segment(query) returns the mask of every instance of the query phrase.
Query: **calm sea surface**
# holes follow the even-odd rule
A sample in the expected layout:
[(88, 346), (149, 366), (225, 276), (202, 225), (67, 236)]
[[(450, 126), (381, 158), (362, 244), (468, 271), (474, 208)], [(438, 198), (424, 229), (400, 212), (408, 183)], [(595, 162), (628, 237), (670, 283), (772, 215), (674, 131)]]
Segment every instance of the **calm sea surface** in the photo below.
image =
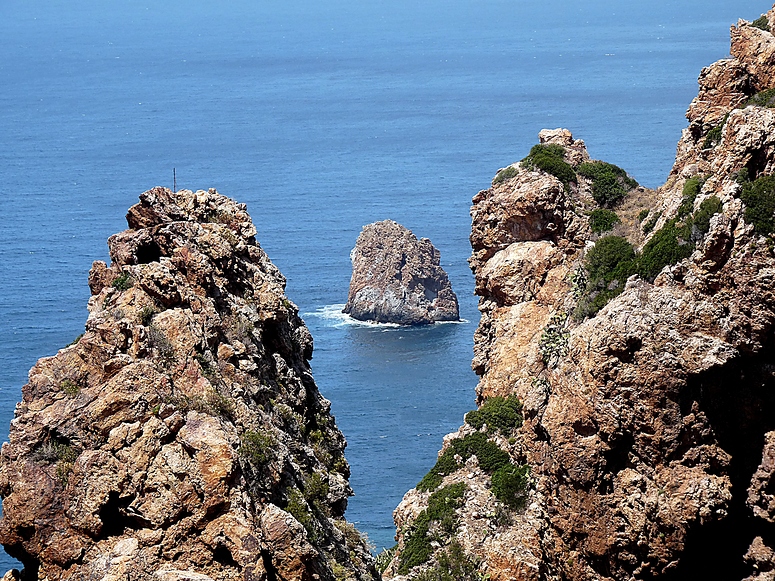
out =
[[(621, 165), (645, 186), (658, 186), (667, 176), (700, 68), (728, 54), (728, 27), (740, 17), (754, 19), (770, 6), (747, 0), (626, 1), (490, 0), (334, 0), (329, 2), (262, 0), (222, 2), (125, 0), (4, 0), (0, 5), (0, 182), (0, 432), (3, 440), (29, 369), (38, 357), (51, 355), (82, 332), (89, 293), (85, 278), (93, 259), (107, 259), (106, 237), (125, 228), (124, 213), (142, 191), (156, 185), (172, 186), (172, 167), (177, 168), (179, 188), (212, 188), (248, 204), (263, 246), (288, 279), (288, 295), (297, 303), (315, 338), (313, 372), (347, 438), (354, 491), (348, 514), (379, 548), (393, 545), (392, 509), (433, 463), (443, 435), (456, 429), (473, 404), (476, 378), (470, 370), (472, 336), (478, 319), (471, 275), (467, 267), (470, 199), (502, 167), (525, 156), (541, 128), (567, 127), (586, 142), (592, 156)], [(350, 273), (349, 252), (363, 224), (393, 218), (435, 243), (458, 294), (465, 322), (415, 330), (354, 325), (337, 315), (337, 305), (345, 302)], [(0, 573), (14, 561), (2, 555)]]

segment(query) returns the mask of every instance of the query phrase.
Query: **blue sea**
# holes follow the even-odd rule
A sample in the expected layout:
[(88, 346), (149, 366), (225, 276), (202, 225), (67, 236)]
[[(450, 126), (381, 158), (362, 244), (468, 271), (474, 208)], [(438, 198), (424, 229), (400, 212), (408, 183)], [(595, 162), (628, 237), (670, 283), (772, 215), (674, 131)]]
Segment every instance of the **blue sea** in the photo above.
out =
[[(347, 439), (355, 493), (347, 513), (380, 549), (394, 544), (391, 512), (403, 496), (432, 466), (443, 435), (456, 429), (474, 402), (475, 375), (470, 371), (472, 336), (479, 318), (468, 264), (469, 202), (500, 168), (525, 156), (542, 128), (567, 127), (586, 142), (592, 156), (622, 166), (643, 184), (654, 188), (666, 179), (701, 67), (728, 55), (728, 29), (740, 17), (752, 20), (771, 6), (748, 0), (625, 1), (579, 0), (329, 0), (237, 0), (227, 3), (192, 0), (4, 0), (0, 5), (0, 184), (0, 435), (4, 439), (29, 369), (39, 357), (51, 355), (83, 331), (89, 290), (85, 281), (92, 261), (107, 258), (106, 237), (125, 228), (124, 213), (142, 191), (159, 184), (171, 187), (174, 167), (179, 188), (211, 188), (248, 204), (261, 244), (288, 279), (287, 294), (299, 307), (315, 339), (313, 373)], [(349, 253), (363, 224), (391, 217), (436, 244), (460, 301), (464, 322), (417, 329), (355, 324), (339, 314), (350, 278)], [(0, 570), (15, 562), (3, 554)]]

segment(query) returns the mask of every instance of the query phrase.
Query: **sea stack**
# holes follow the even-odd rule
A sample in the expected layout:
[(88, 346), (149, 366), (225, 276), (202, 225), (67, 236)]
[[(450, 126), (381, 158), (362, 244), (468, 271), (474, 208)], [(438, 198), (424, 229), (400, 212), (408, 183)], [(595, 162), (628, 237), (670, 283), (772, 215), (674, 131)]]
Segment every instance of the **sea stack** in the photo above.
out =
[(458, 301), (446, 273), (440, 266), (440, 253), (427, 238), (418, 239), (410, 230), (392, 220), (385, 220), (364, 226), (351, 253), (353, 268), (347, 303), (343, 311), (358, 320), (407, 325), (423, 325), (441, 321), (459, 321)]
[(88, 279), (91, 290), (85, 333), (54, 356), (40, 359), (31, 371), (0, 458), (0, 492), (3, 498), (0, 543), (26, 566), (22, 579), (155, 579), (159, 581), (206, 580), (331, 579), (339, 575), (360, 579), (377, 579), (368, 549), (353, 526), (342, 518), (350, 492), (349, 467), (342, 453), (346, 443), (309, 371), (313, 338), (284, 292), (285, 280), (255, 240), (256, 231), (245, 206), (212, 191), (154, 189), (144, 193), (126, 216), (130, 228), (108, 239), (112, 265), (95, 261)]

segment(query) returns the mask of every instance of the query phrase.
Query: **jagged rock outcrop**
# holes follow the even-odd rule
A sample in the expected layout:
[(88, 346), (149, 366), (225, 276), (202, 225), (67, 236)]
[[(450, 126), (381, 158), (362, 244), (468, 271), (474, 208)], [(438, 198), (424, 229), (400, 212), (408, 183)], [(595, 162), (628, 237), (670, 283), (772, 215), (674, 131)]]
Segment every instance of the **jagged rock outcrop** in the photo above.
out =
[[(570, 184), (536, 167), (515, 166), (473, 199), (472, 262), (482, 319), (475, 335), (474, 370), (482, 377), (476, 390), (482, 406), (515, 395), (522, 403), (521, 417), (504, 435), (473, 424), (469, 415), (460, 431), (445, 438), (443, 450), (459, 452), (453, 461), (443, 452), (435, 469), (440, 478), (408, 493), (395, 512), (399, 543), (387, 576), (412, 579), (425, 569), (456, 567), (460, 580), (486, 574), (493, 580), (763, 579), (775, 576), (775, 504), (772, 493), (775, 451), (775, 376), (772, 365), (775, 343), (775, 226), (775, 183), (765, 176), (775, 173), (775, 111), (762, 99), (749, 102), (759, 91), (775, 88), (771, 59), (775, 36), (742, 20), (732, 31), (733, 57), (704, 70), (668, 182), (654, 193), (638, 189), (645, 231), (626, 236), (636, 249), (619, 262), (608, 264), (592, 251), (603, 239), (591, 234), (588, 215), (594, 207), (584, 178)], [(484, 436), (515, 466), (530, 466), (530, 482), (522, 488), (521, 508), (511, 509), (503, 499), (502, 483), (483, 466), (499, 453), (481, 443)], [(591, 269), (621, 268), (594, 293), (612, 292), (598, 313), (582, 309)], [(439, 499), (465, 484), (446, 529), (433, 518)], [(562, 144), (556, 132), (541, 139), (565, 146), (564, 161), (573, 166), (567, 137)], [(416, 538), (426, 531), (433, 544), (418, 558)], [(471, 432), (479, 433), (479, 452), (466, 452)], [(775, 8), (766, 16), (775, 25)]]
[(447, 275), (440, 265), (440, 253), (427, 238), (418, 239), (410, 230), (391, 220), (386, 220), (364, 226), (351, 253), (353, 269), (348, 295), (348, 300), (343, 312), (359, 320), (406, 325), (420, 325), (443, 321), (457, 321), (459, 317), (458, 302)]
[(25, 565), (24, 579), (297, 580), (376, 577), (367, 547), (343, 515), (349, 494), (349, 467), (343, 455), (345, 443), (309, 371), (313, 339), (284, 292), (285, 280), (254, 239), (256, 231), (244, 206), (216, 193), (154, 189), (144, 193), (127, 214), (129, 229), (108, 239), (112, 264), (95, 262), (88, 279), (92, 294), (85, 334), (52, 357), (40, 359), (31, 371), (0, 458), (0, 492), (3, 497), (0, 543)]

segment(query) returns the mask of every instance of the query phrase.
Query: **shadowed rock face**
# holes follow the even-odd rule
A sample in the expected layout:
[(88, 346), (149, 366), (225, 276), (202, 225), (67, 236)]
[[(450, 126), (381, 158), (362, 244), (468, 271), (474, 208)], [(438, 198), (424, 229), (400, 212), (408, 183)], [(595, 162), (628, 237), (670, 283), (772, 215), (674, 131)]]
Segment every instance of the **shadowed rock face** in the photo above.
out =
[[(775, 109), (744, 105), (758, 91), (775, 88), (771, 55), (775, 53), (775, 35), (741, 21), (732, 30), (732, 57), (704, 69), (669, 181), (655, 192), (639, 191), (650, 214), (659, 217), (647, 237), (633, 242), (640, 250), (670, 221), (692, 214), (714, 195), (722, 209), (711, 217), (707, 234), (696, 236), (692, 255), (665, 267), (652, 283), (633, 275), (619, 294), (591, 318), (573, 318), (579, 303), (576, 278), (596, 237), (590, 233), (587, 214), (593, 207), (586, 179), (567, 187), (545, 172), (515, 166), (510, 177), (473, 197), (472, 261), (482, 316), (475, 338), (474, 370), (481, 376), (477, 391), (481, 403), (495, 396), (516, 395), (523, 403), (524, 422), (509, 436), (486, 434), (516, 464), (529, 464), (531, 481), (523, 510), (504, 511), (476, 457), (446, 472), (440, 486), (467, 483), (456, 514), (457, 525), (444, 541), (456, 540), (471, 567), (495, 580), (768, 579), (775, 578), (775, 295), (775, 244), (772, 237), (759, 234), (747, 219), (738, 172), (745, 168), (751, 180), (775, 173)], [(400, 543), (389, 572), (402, 579), (417, 577), (422, 568), (398, 570), (414, 548), (413, 528), (429, 505), (429, 491), (411, 490), (395, 511)], [(565, 161), (572, 165), (577, 142), (557, 131), (541, 133), (541, 141), (565, 146)], [(686, 200), (682, 188), (691, 177), (703, 177), (696, 199)], [(445, 439), (444, 448), (477, 430), (468, 424)], [(431, 545), (431, 566), (442, 549)], [(720, 131), (707, 135), (729, 114)], [(766, 15), (775, 31), (774, 9)]]
[(356, 530), (342, 518), (350, 494), (349, 467), (342, 454), (346, 443), (309, 371), (313, 341), (296, 308), (284, 295), (285, 280), (253, 238), (256, 232), (244, 206), (214, 192), (171, 191), (159, 187), (144, 193), (126, 216), (130, 229), (109, 238), (111, 265), (95, 261), (88, 280), (92, 292), (84, 336), (52, 357), (40, 359), (31, 371), (0, 458), (0, 492), (4, 498), (0, 540), (8, 552), (25, 563), (25, 579), (195, 579), (234, 580), (333, 579), (335, 569), (359, 579), (375, 579), (371, 557)]
[(440, 253), (427, 238), (417, 239), (412, 232), (394, 221), (384, 220), (364, 227), (351, 254), (353, 269), (346, 306), (342, 311), (359, 320), (406, 325), (420, 325), (443, 321), (455, 321), (459, 319), (458, 302), (447, 275), (440, 266)]

